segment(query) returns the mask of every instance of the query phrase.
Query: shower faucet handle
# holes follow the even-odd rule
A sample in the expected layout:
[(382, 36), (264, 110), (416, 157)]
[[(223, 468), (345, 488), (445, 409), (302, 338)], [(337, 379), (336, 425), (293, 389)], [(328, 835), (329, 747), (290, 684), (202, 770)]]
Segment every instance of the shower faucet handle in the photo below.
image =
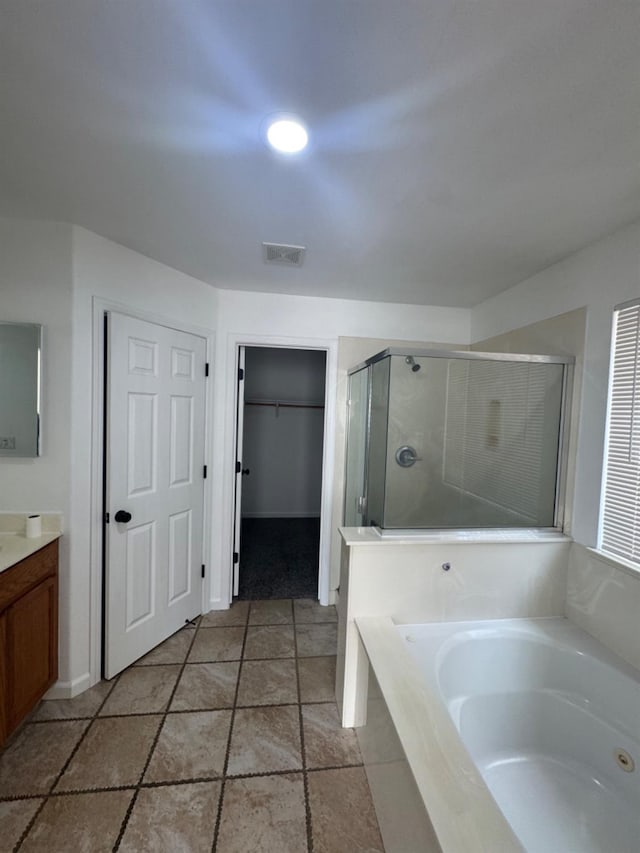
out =
[(396, 461), (399, 466), (406, 468), (413, 466), (416, 461), (422, 461), (422, 457), (418, 457), (416, 450), (412, 446), (404, 445), (397, 449), (395, 456)]

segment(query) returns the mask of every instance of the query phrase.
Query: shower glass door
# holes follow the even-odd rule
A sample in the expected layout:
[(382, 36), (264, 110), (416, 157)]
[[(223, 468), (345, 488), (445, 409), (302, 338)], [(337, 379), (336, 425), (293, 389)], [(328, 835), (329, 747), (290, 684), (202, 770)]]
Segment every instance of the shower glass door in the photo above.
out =
[[(382, 352), (367, 361), (370, 371), (368, 440), (365, 444), (365, 458), (349, 458), (347, 468), (366, 472), (366, 477), (347, 479), (348, 502), (346, 519), (386, 529), (552, 527), (559, 523), (556, 511), (562, 441), (567, 431), (563, 412), (570, 385), (571, 357), (426, 351), (411, 354), (395, 350)], [(365, 390), (363, 369), (352, 375), (354, 398), (361, 400)], [(365, 513), (354, 516), (354, 496), (364, 481)], [(360, 407), (358, 448), (363, 448), (362, 431), (366, 424)], [(351, 429), (356, 430), (350, 416), (349, 457), (352, 448)]]

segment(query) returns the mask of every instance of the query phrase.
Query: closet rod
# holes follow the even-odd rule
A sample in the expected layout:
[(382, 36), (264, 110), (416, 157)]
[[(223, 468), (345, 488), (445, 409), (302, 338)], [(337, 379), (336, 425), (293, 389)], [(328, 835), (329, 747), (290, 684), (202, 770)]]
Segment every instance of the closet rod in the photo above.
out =
[(324, 404), (312, 404), (272, 401), (262, 401), (246, 400), (244, 405), (283, 408), (300, 408), (323, 409), (325, 408)]

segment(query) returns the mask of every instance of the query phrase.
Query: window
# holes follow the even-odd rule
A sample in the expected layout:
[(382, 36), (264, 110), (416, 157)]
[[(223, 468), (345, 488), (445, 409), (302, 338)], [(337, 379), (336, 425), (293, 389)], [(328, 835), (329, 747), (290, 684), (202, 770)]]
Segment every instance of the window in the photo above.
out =
[(608, 414), (599, 545), (602, 550), (640, 565), (640, 299), (617, 306), (615, 311), (609, 391)]

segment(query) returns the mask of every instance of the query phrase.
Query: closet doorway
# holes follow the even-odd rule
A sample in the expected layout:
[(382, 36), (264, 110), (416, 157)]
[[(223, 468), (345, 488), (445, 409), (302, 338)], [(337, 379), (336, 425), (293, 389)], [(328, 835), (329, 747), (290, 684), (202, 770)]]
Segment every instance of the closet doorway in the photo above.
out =
[(248, 345), (239, 349), (236, 501), (234, 595), (241, 599), (318, 598), (319, 555), (325, 407), (326, 351)]

